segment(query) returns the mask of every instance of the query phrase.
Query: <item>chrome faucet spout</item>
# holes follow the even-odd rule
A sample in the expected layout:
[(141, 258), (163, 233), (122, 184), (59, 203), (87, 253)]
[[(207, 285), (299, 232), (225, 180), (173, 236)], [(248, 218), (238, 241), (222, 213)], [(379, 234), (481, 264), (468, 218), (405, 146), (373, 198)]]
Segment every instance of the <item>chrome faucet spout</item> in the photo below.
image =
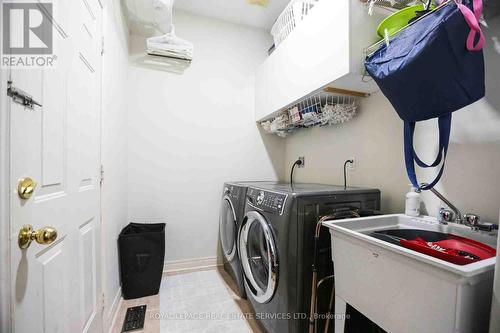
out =
[[(483, 231), (492, 232), (498, 229), (498, 225), (489, 223), (482, 223), (479, 216), (474, 214), (468, 214), (462, 215), (461, 211), (439, 192), (434, 187), (429, 190), (450, 208), (449, 209), (441, 208), (439, 212), (439, 223), (447, 225), (449, 221), (450, 222), (461, 224), (467, 226), (476, 231), (482, 230)], [(423, 188), (429, 184), (421, 183)]]
[[(463, 224), (463, 216), (460, 210), (438, 191), (434, 188), (431, 188), (430, 191), (435, 195), (449, 207), (453, 212), (455, 216), (453, 222), (460, 224)], [(423, 183), (422, 186), (426, 186), (429, 184)]]

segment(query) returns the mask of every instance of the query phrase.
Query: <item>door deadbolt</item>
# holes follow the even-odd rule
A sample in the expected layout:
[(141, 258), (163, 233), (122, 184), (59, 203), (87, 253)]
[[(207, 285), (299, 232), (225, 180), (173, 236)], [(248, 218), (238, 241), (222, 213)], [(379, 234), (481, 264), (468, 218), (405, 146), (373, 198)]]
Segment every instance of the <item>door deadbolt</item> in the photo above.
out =
[(34, 192), (37, 185), (38, 184), (29, 177), (21, 178), (18, 182), (18, 189), (17, 187), (18, 194), (20, 198), (26, 200), (30, 198)]
[(47, 226), (35, 231), (32, 226), (28, 224), (23, 226), (19, 233), (18, 238), (18, 244), (21, 249), (25, 249), (28, 248), (33, 240), (42, 245), (47, 245), (53, 243), (57, 237), (57, 233), (56, 229), (51, 227), (47, 227)]

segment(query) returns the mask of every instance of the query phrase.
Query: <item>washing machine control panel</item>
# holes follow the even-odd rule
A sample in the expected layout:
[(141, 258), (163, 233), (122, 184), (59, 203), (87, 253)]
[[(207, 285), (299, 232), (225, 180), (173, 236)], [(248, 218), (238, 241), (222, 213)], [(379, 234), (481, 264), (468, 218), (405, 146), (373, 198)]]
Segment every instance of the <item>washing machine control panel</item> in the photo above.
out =
[(278, 193), (271, 192), (253, 188), (249, 188), (247, 194), (247, 198), (251, 205), (264, 211), (280, 214), (282, 214), (287, 195)]
[(224, 195), (236, 200), (239, 197), (240, 193), (240, 187), (232, 185), (226, 185), (224, 188)]

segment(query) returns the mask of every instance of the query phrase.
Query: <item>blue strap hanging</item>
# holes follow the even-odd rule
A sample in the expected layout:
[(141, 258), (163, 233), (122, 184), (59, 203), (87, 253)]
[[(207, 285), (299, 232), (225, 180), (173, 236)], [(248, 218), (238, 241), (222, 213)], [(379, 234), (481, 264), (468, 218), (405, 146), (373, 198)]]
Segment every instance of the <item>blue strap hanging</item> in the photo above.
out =
[[(427, 190), (433, 188), (439, 181), (443, 175), (448, 148), (451, 129), (452, 114), (451, 113), (445, 116), (439, 117), (439, 150), (437, 158), (432, 164), (428, 165), (421, 161), (418, 157), (415, 151), (413, 142), (415, 127), (415, 122), (404, 122), (404, 142), (405, 162), (408, 176), (412, 184), (415, 188), (419, 188), (423, 190)], [(415, 170), (415, 161), (421, 168), (428, 168), (435, 167), (442, 163), (441, 167), (435, 179), (430, 184), (423, 186), (418, 182)]]

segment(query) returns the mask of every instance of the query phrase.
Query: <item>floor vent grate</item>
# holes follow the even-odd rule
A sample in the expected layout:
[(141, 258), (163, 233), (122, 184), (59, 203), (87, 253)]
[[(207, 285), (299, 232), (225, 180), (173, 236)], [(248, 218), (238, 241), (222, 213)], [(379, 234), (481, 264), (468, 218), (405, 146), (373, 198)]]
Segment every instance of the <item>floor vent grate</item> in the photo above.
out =
[(147, 306), (145, 305), (138, 306), (127, 308), (126, 314), (121, 332), (128, 332), (143, 329), (145, 320), (146, 310)]

